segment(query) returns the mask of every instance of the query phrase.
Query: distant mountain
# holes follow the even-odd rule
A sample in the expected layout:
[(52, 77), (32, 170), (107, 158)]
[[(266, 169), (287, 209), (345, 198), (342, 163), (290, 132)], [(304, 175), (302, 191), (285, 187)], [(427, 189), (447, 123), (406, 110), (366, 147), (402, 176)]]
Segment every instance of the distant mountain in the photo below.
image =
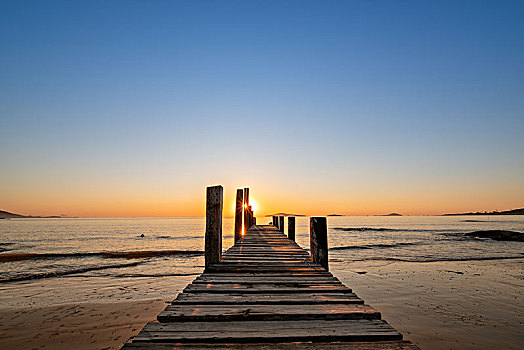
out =
[(504, 211), (481, 212), (477, 212), (459, 213), (444, 214), (441, 216), (453, 216), (474, 215), (524, 215), (524, 208), (519, 208), (521, 209), (516, 209)]
[(329, 214), (326, 216), (331, 217), (340, 217), (345, 215), (339, 214)]
[(0, 219), (19, 218), (61, 218), (61, 216), (28, 216), (12, 213), (5, 211), (0, 210)]
[(25, 216), (18, 214), (16, 214), (5, 211), (0, 210), (0, 218), (4, 219), (9, 218), (22, 218)]
[(374, 216), (403, 216), (402, 214), (396, 213), (389, 213), (391, 214), (376, 215)]

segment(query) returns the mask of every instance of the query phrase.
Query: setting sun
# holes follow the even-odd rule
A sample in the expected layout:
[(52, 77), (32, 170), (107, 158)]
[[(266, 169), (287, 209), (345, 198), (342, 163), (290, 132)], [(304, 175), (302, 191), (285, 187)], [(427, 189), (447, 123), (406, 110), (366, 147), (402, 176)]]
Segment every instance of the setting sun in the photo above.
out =
[(253, 212), (255, 213), (257, 209), (257, 205), (255, 201), (252, 199), (250, 199), (249, 203), (251, 207)]

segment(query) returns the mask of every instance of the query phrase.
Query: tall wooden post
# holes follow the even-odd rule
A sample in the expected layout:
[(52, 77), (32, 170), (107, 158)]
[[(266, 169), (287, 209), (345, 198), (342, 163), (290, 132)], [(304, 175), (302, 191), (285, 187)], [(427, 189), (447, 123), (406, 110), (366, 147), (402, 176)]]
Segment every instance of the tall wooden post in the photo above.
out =
[(272, 223), (274, 227), (278, 228), (278, 223), (277, 216), (273, 216), (272, 219)]
[(310, 217), (310, 244), (311, 260), (314, 262), (319, 264), (327, 270), (328, 270), (328, 252), (327, 229), (327, 222), (326, 217)]
[(244, 234), (246, 233), (250, 226), (249, 223), (249, 215), (248, 211), (249, 201), (249, 188), (244, 188), (244, 204), (243, 208), (244, 218)]
[(253, 216), (252, 221), (253, 219), (253, 225), (256, 225), (256, 217)]
[(236, 199), (235, 212), (235, 218), (234, 239), (236, 243), (242, 236), (242, 224), (243, 202), (243, 190), (241, 189), (237, 189)]
[(288, 217), (288, 238), (291, 240), (295, 241), (295, 217)]
[(249, 228), (253, 225), (253, 215), (252, 206), (249, 205), (248, 208), (248, 219), (249, 225), (248, 229)]
[(280, 232), (284, 232), (284, 216), (280, 216), (279, 219), (279, 230)]
[(223, 200), (223, 187), (219, 185), (220, 186), (207, 187), (206, 200), (206, 220), (205, 243), (205, 267), (207, 268), (210, 264), (217, 263), (221, 260), (222, 252), (222, 222)]

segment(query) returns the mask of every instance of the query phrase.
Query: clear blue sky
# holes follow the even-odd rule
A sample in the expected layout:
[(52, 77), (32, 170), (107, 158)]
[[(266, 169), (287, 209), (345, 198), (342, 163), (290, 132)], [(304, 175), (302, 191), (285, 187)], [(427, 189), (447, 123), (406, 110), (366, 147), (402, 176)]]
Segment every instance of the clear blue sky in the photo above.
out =
[(72, 1), (1, 1), (0, 11), (0, 209), (30, 213), (98, 216), (159, 215), (202, 215), (203, 186), (219, 183), (226, 185), (226, 199), (232, 197), (236, 186), (250, 185), (262, 208), (319, 214), (334, 212), (357, 214), (397, 211), (414, 214), (440, 213), (448, 211), (510, 209), (524, 204), (524, 1)]

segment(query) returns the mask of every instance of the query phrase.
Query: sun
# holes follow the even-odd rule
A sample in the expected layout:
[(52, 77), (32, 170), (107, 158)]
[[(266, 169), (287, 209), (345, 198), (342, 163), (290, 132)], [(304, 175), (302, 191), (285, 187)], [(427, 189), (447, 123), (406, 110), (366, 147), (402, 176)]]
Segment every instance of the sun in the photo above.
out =
[(257, 208), (257, 205), (255, 201), (250, 198), (249, 203), (249, 204), (252, 208), (252, 211), (255, 212), (256, 212)]

